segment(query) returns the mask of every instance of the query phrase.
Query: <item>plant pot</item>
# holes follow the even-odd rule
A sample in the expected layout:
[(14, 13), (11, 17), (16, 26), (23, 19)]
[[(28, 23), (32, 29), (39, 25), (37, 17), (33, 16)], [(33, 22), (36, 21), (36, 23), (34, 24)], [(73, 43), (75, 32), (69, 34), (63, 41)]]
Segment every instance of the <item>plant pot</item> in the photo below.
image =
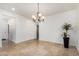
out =
[(64, 48), (69, 48), (69, 37), (63, 37), (64, 44)]

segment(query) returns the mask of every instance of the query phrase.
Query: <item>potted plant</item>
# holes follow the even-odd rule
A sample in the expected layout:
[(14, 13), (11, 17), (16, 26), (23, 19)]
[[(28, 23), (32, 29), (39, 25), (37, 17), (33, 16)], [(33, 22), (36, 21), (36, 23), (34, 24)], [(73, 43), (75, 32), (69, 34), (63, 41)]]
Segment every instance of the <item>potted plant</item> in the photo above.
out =
[(63, 41), (64, 39), (64, 46), (65, 48), (69, 48), (69, 39), (70, 39), (68, 34), (68, 30), (72, 29), (71, 28), (71, 24), (65, 23), (63, 26), (64, 31), (65, 30), (63, 34), (64, 34)]

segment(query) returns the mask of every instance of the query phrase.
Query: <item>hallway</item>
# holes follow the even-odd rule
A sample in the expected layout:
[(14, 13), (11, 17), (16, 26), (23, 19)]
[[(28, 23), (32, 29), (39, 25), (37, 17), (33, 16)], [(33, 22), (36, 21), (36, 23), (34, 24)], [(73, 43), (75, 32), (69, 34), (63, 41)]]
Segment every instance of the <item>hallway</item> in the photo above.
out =
[[(79, 54), (76, 48), (75, 47), (71, 47), (67, 49), (64, 48), (63, 45), (55, 43), (47, 42), (48, 41), (44, 41), (38, 40), (40, 41), (34, 40), (27, 40), (29, 41), (25, 41), (21, 43), (17, 44), (10, 42), (9, 41), (9, 45), (6, 47), (3, 46), (3, 48), (0, 48), (0, 55), (5, 56), (78, 56)], [(3, 44), (5, 44), (6, 45), (4, 41)]]

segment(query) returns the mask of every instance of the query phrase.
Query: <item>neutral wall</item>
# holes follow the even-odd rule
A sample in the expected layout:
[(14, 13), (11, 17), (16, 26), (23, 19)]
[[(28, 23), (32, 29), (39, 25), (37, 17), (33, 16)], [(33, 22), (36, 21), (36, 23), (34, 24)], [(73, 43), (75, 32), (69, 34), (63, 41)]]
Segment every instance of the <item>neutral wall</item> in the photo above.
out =
[[(7, 11), (1, 9), (0, 11), (1, 13), (1, 19), (0, 20), (4, 20), (2, 21), (0, 21), (1, 22), (0, 25), (1, 23), (0, 28), (1, 28), (0, 31), (2, 35), (2, 32), (4, 32), (4, 34), (2, 36), (0, 35), (1, 40), (3, 37), (7, 39), (8, 37), (8, 33), (5, 35), (5, 30), (8, 31), (8, 23), (9, 25), (9, 40), (14, 41), (16, 43), (17, 43), (28, 40), (36, 38), (35, 37), (36, 32), (34, 31), (36, 31), (34, 22), (33, 21), (33, 20), (28, 19), (22, 16), (15, 14), (13, 14)], [(2, 31), (2, 30), (3, 30), (3, 31)]]
[(68, 11), (57, 14), (50, 16), (46, 17), (46, 20), (40, 24), (40, 40), (44, 40), (52, 42), (60, 43), (63, 44), (62, 33), (63, 33), (62, 26), (65, 22), (70, 23), (68, 24), (72, 24), (72, 30), (70, 32), (71, 37), (70, 38), (70, 45), (76, 46), (77, 38), (76, 33), (77, 35), (76, 29), (77, 31), (76, 26), (76, 10), (72, 10)]
[(32, 20), (25, 18), (21, 16), (18, 16), (18, 17), (16, 21), (16, 41), (15, 42), (17, 43), (28, 40), (36, 38), (35, 37), (35, 32), (36, 34), (35, 30), (36, 32), (35, 25)]

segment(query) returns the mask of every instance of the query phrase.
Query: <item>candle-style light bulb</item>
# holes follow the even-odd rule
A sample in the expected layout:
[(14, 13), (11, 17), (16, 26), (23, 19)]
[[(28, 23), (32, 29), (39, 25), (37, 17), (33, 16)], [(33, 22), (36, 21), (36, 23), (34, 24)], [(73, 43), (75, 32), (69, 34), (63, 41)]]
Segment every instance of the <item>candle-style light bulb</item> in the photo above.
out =
[(40, 13), (37, 15), (40, 17), (43, 15)]
[(35, 21), (36, 17), (33, 15), (32, 16), (32, 17)]
[(44, 15), (43, 17), (42, 15), (42, 19), (45, 19)]

